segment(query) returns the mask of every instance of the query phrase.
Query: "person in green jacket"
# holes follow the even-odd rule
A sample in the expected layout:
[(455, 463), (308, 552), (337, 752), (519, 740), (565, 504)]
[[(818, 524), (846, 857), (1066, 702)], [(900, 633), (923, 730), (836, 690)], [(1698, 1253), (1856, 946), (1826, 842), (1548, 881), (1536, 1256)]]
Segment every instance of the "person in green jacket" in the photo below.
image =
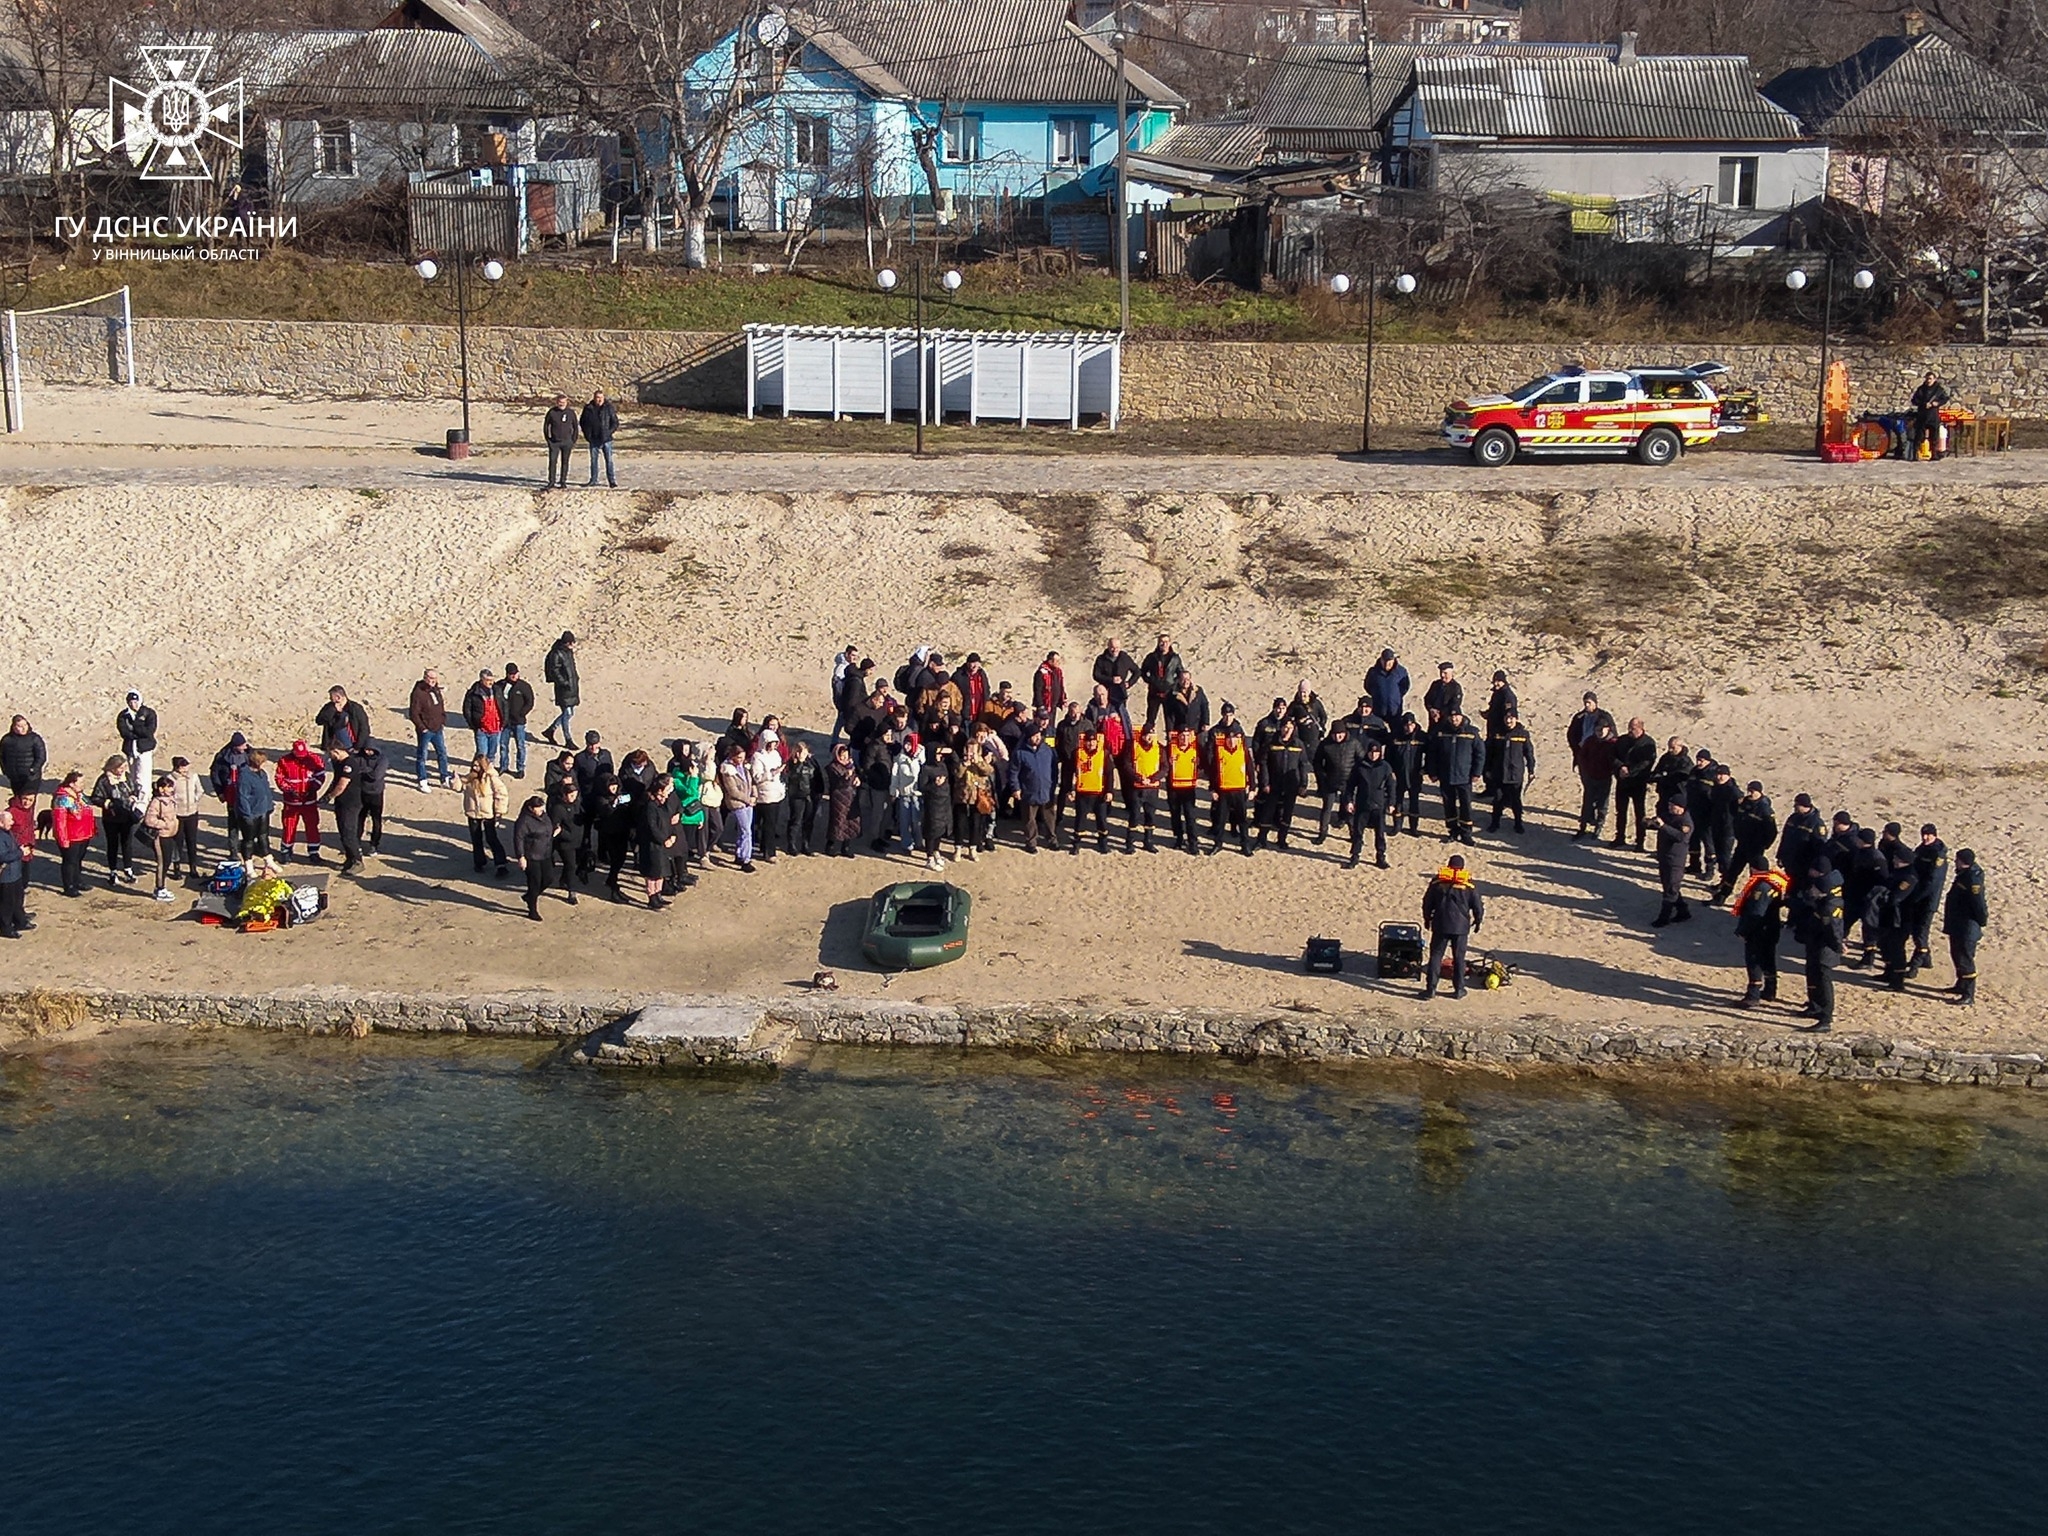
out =
[(708, 848), (706, 842), (706, 815), (702, 797), (703, 783), (702, 766), (686, 741), (673, 743), (669, 774), (678, 799), (682, 835), (677, 848), (686, 860), (692, 852), (699, 863), (708, 863)]

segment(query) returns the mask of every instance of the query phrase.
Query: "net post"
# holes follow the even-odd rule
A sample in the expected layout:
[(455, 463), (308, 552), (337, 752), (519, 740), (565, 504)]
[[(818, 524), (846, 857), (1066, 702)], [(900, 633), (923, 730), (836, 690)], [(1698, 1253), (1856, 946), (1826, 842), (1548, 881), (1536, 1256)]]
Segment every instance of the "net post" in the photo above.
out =
[(4, 346), (4, 374), (5, 426), (8, 433), (18, 433), (24, 430), (22, 406), (18, 337), (15, 309), (8, 309), (5, 313)]
[(125, 374), (124, 384), (128, 387), (133, 387), (137, 384), (133, 341), (131, 291), (127, 284), (119, 290)]

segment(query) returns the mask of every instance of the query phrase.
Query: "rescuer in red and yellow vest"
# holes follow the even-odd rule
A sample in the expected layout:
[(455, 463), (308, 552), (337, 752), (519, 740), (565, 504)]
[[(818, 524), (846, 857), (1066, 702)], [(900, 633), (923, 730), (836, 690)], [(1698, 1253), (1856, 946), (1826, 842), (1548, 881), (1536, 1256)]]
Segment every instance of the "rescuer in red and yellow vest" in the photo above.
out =
[(1141, 825), (1145, 852), (1155, 852), (1154, 823), (1159, 789), (1164, 782), (1164, 750), (1147, 725), (1136, 730), (1120, 766), (1127, 820), (1125, 852), (1133, 853)]
[(1792, 880), (1789, 874), (1781, 870), (1767, 870), (1753, 874), (1734, 903), (1735, 931), (1744, 943), (1747, 988), (1739, 1006), (1752, 1007), (1760, 1001), (1777, 1000), (1777, 957)]
[(1212, 798), (1212, 852), (1220, 850), (1226, 823), (1237, 832), (1241, 852), (1248, 858), (1252, 853), (1246, 811), (1251, 779), (1250, 750), (1245, 734), (1237, 721), (1234, 703), (1226, 702), (1222, 705), (1220, 721), (1210, 734), (1208, 755)]
[(1191, 728), (1170, 731), (1167, 744), (1167, 795), (1170, 823), (1176, 849), (1199, 855), (1199, 832), (1196, 816), (1196, 803), (1201, 777), (1201, 751), (1198, 737)]
[(1091, 721), (1085, 728), (1076, 749), (1074, 767), (1075, 820), (1069, 853), (1078, 854), (1083, 821), (1092, 815), (1095, 823), (1099, 851), (1106, 853), (1108, 849), (1106, 810), (1109, 791), (1110, 753), (1098, 727)]

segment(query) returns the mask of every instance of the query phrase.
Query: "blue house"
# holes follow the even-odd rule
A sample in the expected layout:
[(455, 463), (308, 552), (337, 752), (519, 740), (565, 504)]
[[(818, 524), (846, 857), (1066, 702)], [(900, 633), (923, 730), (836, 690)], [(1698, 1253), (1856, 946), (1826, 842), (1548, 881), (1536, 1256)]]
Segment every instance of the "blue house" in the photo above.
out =
[[(946, 217), (966, 199), (1039, 199), (1115, 160), (1118, 69), (1108, 38), (1080, 29), (1070, 18), (1068, 0), (818, 0), (807, 6), (769, 11), (700, 56), (689, 72), (692, 91), (721, 98), (736, 84), (755, 93), (726, 150), (720, 176), (732, 222), (739, 227), (771, 231), (808, 222), (817, 202), (915, 199)], [(1141, 150), (1169, 127), (1186, 101), (1134, 63), (1127, 66), (1130, 147)]]

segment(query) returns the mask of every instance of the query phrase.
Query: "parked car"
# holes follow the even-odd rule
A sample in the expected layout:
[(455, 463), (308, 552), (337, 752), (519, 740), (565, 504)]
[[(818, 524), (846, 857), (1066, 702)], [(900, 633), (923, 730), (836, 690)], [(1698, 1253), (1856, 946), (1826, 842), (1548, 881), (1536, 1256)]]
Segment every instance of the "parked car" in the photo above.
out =
[(1675, 461), (1685, 449), (1711, 444), (1720, 434), (1742, 432), (1743, 426), (1723, 420), (1722, 404), (1710, 380), (1727, 374), (1724, 364), (1704, 363), (1682, 368), (1648, 367), (1608, 371), (1571, 366), (1535, 379), (1512, 394), (1479, 396), (1453, 402), (1443, 416), (1442, 435), (1451, 446), (1467, 449), (1476, 462), (1493, 468), (1507, 465), (1520, 455), (1633, 456), (1646, 465), (1661, 466)]

